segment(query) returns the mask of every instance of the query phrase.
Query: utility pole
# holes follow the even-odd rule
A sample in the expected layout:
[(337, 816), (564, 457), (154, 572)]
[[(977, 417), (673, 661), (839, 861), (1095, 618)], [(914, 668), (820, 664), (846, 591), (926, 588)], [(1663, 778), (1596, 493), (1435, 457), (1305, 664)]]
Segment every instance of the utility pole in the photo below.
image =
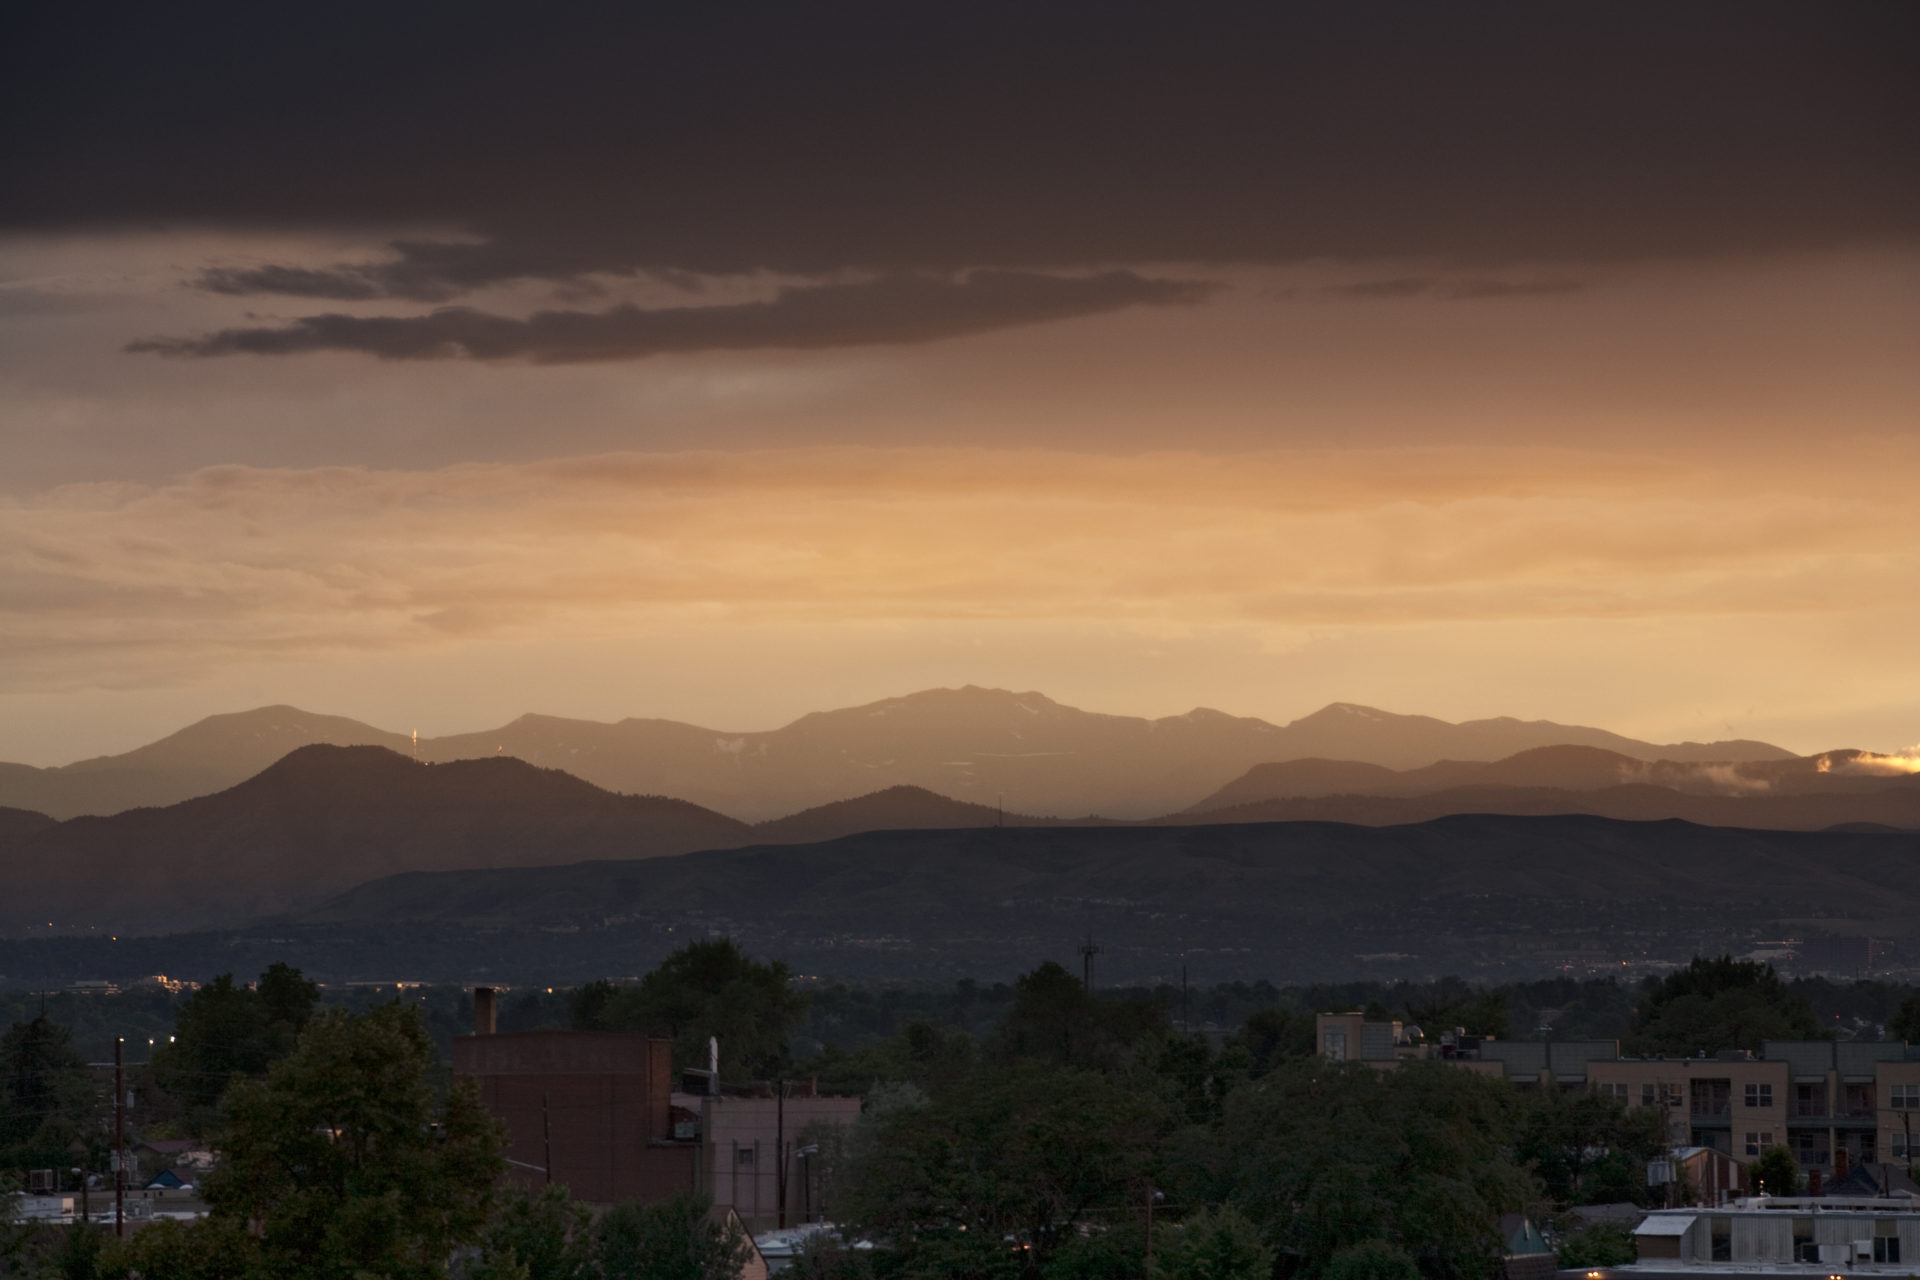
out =
[(776, 1096), (776, 1178), (777, 1228), (784, 1229), (787, 1224), (787, 1160), (784, 1136), (784, 1102), (787, 1085), (785, 1078), (777, 1081)]
[(124, 1111), (125, 1097), (123, 1077), (123, 1038), (116, 1037), (114, 1078), (115, 1082), (114, 1112), (115, 1146), (111, 1167), (115, 1180), (115, 1216), (116, 1236), (124, 1239), (124, 1198), (125, 1174)]
[(543, 1162), (545, 1170), (545, 1185), (551, 1186), (552, 1178), (551, 1128), (549, 1094), (542, 1092), (542, 1110), (544, 1151)]
[(1094, 942), (1090, 932), (1085, 938), (1079, 949), (1083, 960), (1083, 987), (1090, 996), (1094, 985), (1094, 958), (1101, 950)]
[(1158, 1194), (1149, 1180), (1146, 1187), (1145, 1275), (1151, 1277), (1153, 1273), (1153, 1219), (1154, 1203)]
[(1181, 1021), (1183, 1034), (1191, 1034), (1189, 1011), (1189, 993), (1187, 963), (1183, 953), (1181, 971), (1182, 978), (1181, 987), (1182, 999), (1181, 1003), (1182, 1013)]

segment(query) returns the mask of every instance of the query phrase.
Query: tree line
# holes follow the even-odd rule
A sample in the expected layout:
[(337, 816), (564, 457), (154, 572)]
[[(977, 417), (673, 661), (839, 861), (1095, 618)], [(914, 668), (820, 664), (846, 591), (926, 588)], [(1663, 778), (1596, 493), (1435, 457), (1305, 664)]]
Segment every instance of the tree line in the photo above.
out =
[[(1000, 1006), (991, 1022), (908, 1016), (890, 1033), (822, 1047), (805, 1034), (824, 993), (802, 994), (783, 964), (757, 962), (719, 938), (686, 946), (638, 982), (525, 993), (542, 1018), (585, 1030), (643, 1030), (672, 1036), (680, 1064), (703, 1064), (709, 1035), (721, 1038), (723, 1074), (734, 1080), (816, 1076), (823, 1090), (862, 1094), (863, 1116), (848, 1129), (814, 1133), (821, 1195), (841, 1233), (815, 1241), (796, 1264), (802, 1277), (877, 1280), (970, 1276), (1026, 1280), (1428, 1277), (1437, 1280), (1494, 1275), (1503, 1247), (1501, 1215), (1645, 1197), (1645, 1165), (1665, 1144), (1658, 1113), (1588, 1092), (1533, 1094), (1433, 1061), (1386, 1071), (1316, 1056), (1310, 1011), (1273, 1004), (1252, 1008), (1232, 1031), (1196, 1027), (1189, 1003), (1168, 990), (1093, 992), (1060, 965), (1046, 962), (996, 993), (957, 986), (956, 996)], [(471, 1276), (488, 1280), (605, 1280), (638, 1275), (730, 1280), (747, 1249), (696, 1197), (591, 1213), (558, 1190), (531, 1197), (501, 1187), (503, 1137), (470, 1088), (451, 1080), (424, 1001), (401, 993), (359, 1009), (332, 1007), (299, 971), (277, 964), (248, 984), (223, 976), (183, 1000), (140, 1081), (157, 1102), (145, 1136), (203, 1133), (222, 1155), (202, 1189), (211, 1214), (201, 1223), (148, 1226), (123, 1243), (82, 1227), (0, 1234), (0, 1272), (81, 1277)], [(0, 1042), (0, 1171), (107, 1167), (100, 1098), (69, 1029), (42, 1014), (14, 1023)], [(1709, 958), (1634, 989), (1628, 1037), (1689, 1053), (1823, 1032), (1806, 991), (1758, 963)], [(1511, 1029), (1513, 992), (1430, 986), (1373, 992), (1369, 1013), (1489, 1034)], [(1616, 1261), (1620, 1240), (1586, 1239), (1568, 1256), (1579, 1263)], [(1910, 994), (1888, 1019), (1896, 1034), (1914, 1029), (1920, 1005)]]

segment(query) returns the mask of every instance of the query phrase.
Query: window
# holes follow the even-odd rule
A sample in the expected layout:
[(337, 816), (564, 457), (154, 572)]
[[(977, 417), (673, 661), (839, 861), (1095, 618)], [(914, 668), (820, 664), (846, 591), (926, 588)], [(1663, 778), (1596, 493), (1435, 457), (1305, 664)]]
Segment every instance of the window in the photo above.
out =
[(1761, 1084), (1749, 1083), (1745, 1085), (1745, 1105), (1750, 1108), (1772, 1107), (1773, 1103), (1772, 1084)]
[(1891, 1106), (1898, 1110), (1913, 1110), (1920, 1109), (1920, 1084), (1895, 1084), (1890, 1087)]
[(1731, 1245), (1732, 1223), (1731, 1217), (1714, 1217), (1710, 1219), (1711, 1261), (1731, 1261)]
[(1641, 1085), (1641, 1104), (1649, 1106), (1654, 1104), (1657, 1096), (1656, 1085), (1648, 1082)]
[(736, 1165), (741, 1166), (754, 1166), (755, 1149), (751, 1147), (738, 1147), (736, 1151)]
[(1873, 1255), (1875, 1263), (1897, 1263), (1901, 1261), (1900, 1245), (1897, 1222), (1891, 1219), (1875, 1219)]
[(1745, 1147), (1747, 1156), (1757, 1156), (1767, 1149), (1774, 1145), (1773, 1139), (1774, 1135), (1771, 1131), (1748, 1131), (1745, 1136)]
[(1903, 1131), (1896, 1130), (1891, 1134), (1890, 1141), (1891, 1157), (1896, 1160), (1907, 1160), (1920, 1158), (1920, 1142), (1913, 1143), (1910, 1150), (1908, 1135)]
[(1602, 1095), (1611, 1097), (1625, 1103), (1629, 1098), (1629, 1086), (1623, 1083), (1604, 1083), (1598, 1086), (1598, 1090)]
[(1344, 1029), (1329, 1029), (1324, 1032), (1323, 1041), (1323, 1055), (1334, 1061), (1344, 1061), (1347, 1057), (1347, 1035)]

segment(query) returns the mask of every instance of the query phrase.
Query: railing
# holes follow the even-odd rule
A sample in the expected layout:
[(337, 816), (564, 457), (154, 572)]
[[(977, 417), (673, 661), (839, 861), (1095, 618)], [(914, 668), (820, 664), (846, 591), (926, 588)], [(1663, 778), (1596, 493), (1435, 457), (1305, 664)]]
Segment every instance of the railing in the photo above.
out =
[(1692, 1103), (1691, 1114), (1696, 1117), (1709, 1116), (1717, 1116), (1722, 1117), (1729, 1116), (1731, 1112), (1731, 1105), (1729, 1100), (1696, 1100)]

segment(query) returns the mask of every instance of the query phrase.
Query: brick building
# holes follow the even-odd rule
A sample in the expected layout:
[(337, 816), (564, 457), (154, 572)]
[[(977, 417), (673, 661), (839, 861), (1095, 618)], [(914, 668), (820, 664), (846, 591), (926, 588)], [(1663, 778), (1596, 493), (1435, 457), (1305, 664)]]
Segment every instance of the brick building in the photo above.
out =
[(664, 1199), (684, 1190), (704, 1189), (718, 1209), (733, 1210), (753, 1231), (802, 1222), (823, 1209), (812, 1139), (823, 1125), (847, 1125), (860, 1116), (860, 1097), (820, 1097), (811, 1080), (717, 1090), (714, 1071), (688, 1071), (689, 1092), (675, 1092), (671, 1040), (642, 1034), (546, 1031), (496, 1035), (493, 992), (483, 987), (475, 991), (476, 1034), (454, 1040), (453, 1073), (478, 1082), (484, 1104), (507, 1125), (513, 1179), (536, 1187), (548, 1180), (568, 1187), (575, 1199), (600, 1204)]
[(476, 1033), (453, 1041), (454, 1076), (477, 1080), (485, 1106), (506, 1125), (515, 1179), (537, 1186), (549, 1180), (568, 1187), (575, 1199), (595, 1203), (660, 1200), (695, 1186), (699, 1143), (676, 1138), (673, 1127), (671, 1041), (639, 1034), (545, 1031), (495, 1035), (491, 990), (476, 991)]

